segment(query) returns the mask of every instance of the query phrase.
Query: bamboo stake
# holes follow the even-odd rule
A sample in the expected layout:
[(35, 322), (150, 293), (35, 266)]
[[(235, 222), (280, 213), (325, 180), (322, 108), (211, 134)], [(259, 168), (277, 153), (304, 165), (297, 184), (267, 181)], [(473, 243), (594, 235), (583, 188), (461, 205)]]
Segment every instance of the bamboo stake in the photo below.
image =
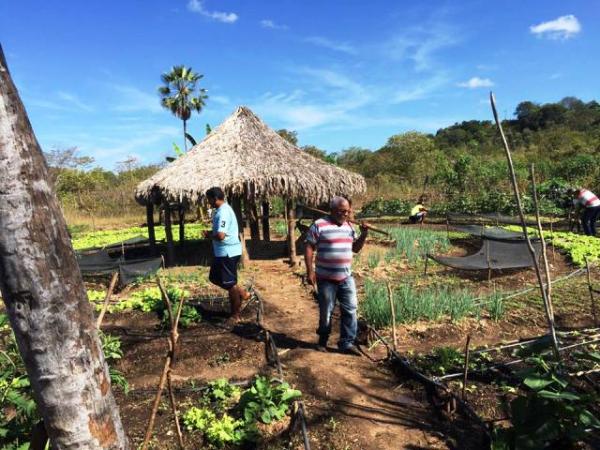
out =
[(519, 216), (524, 235), (526, 239), (528, 249), (533, 261), (536, 274), (544, 303), (545, 311), (550, 333), (552, 339), (553, 351), (556, 360), (560, 359), (558, 343), (555, 330), (553, 314), (547, 298), (546, 289), (542, 286), (544, 285), (536, 254), (529, 236), (525, 219), (515, 172), (510, 149), (497, 113), (494, 94), (490, 91), (490, 99), (493, 115), (501, 136), (509, 168), (515, 200), (518, 208)]
[(117, 282), (119, 276), (119, 272), (115, 272), (112, 278), (107, 292), (104, 301), (102, 309), (97, 319), (96, 326), (97, 329), (100, 329), (103, 319), (108, 307), (109, 303), (111, 297)]
[[(369, 230), (386, 235), (386, 236), (391, 237), (391, 235), (386, 231), (379, 228), (373, 226), (369, 224), (367, 227)], [(326, 215), (330, 214), (328, 212), (315, 208), (304, 205), (300, 205), (302, 206), (302, 208), (321, 214)], [(357, 220), (347, 219), (347, 222), (354, 224), (361, 225), (361, 222), (355, 221)]]
[(174, 315), (170, 300), (160, 278), (157, 275), (157, 281), (163, 300), (166, 304), (171, 326), (171, 332), (169, 338), (169, 348), (159, 383), (150, 418), (143, 443), (140, 450), (145, 450), (151, 438), (158, 408), (165, 385), (168, 380), (168, 389), (179, 441), (181, 448), (184, 448), (175, 400), (170, 379), (170, 374), (174, 364), (178, 339), (178, 324), (184, 299), (183, 295), (179, 300), (177, 313)]
[(461, 397), (464, 401), (465, 399), (465, 391), (467, 382), (468, 370), (469, 361), (470, 349), (470, 343), (471, 337), (468, 333), (465, 348), (465, 359), (463, 375), (463, 383)]
[(393, 347), (394, 351), (396, 351), (397, 341), (396, 329), (395, 308), (393, 298), (393, 292), (390, 284), (388, 280), (387, 285), (388, 297), (390, 305), (391, 310), (392, 326), (392, 333)]
[(546, 280), (546, 293), (552, 317), (554, 316), (552, 303), (551, 299), (552, 285), (547, 255), (547, 248), (543, 233), (539, 211), (539, 207), (538, 203), (534, 164), (531, 164), (530, 169), (530, 173), (532, 185), (533, 199), (536, 217), (537, 230), (541, 241), (542, 255), (542, 259), (544, 266)]
[(554, 222), (550, 221), (550, 226), (551, 244), (552, 255), (553, 263), (556, 264), (555, 251), (554, 238), (553, 227), (553, 223)]
[(590, 295), (591, 304), (591, 308), (594, 324), (596, 327), (597, 325), (597, 317), (595, 304), (594, 291), (592, 286), (590, 268), (589, 269), (589, 264), (587, 256), (584, 256), (586, 267), (588, 287)]

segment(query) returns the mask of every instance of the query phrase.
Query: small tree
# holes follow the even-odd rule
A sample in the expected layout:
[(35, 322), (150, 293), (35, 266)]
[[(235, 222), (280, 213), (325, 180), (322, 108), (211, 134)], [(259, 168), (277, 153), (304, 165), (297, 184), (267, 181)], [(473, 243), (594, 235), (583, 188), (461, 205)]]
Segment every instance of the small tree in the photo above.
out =
[(186, 138), (187, 130), (187, 121), (191, 117), (192, 111), (200, 112), (205, 105), (205, 101), (208, 97), (206, 93), (206, 89), (198, 87), (198, 83), (204, 76), (193, 72), (192, 68), (181, 65), (173, 67), (170, 72), (162, 74), (161, 78), (164, 84), (159, 89), (159, 93), (161, 97), (161, 105), (170, 111), (183, 122), (183, 131), (184, 147), (187, 152), (187, 142)]

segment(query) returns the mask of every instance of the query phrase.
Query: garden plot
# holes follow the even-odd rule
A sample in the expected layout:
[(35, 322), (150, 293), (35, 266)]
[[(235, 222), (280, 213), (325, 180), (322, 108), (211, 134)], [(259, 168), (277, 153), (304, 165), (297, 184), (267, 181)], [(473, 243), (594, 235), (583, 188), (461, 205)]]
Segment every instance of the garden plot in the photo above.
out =
[[(411, 231), (402, 231), (401, 238), (393, 249), (376, 248), (361, 258), (360, 276), (363, 296), (358, 309), (368, 323), (384, 332), (391, 342), (392, 309), (388, 298), (391, 291), (394, 304), (398, 350), (406, 363), (456, 396), (462, 397), (465, 341), (469, 335), (473, 348), (546, 334), (547, 328), (538, 289), (522, 293), (528, 286), (535, 287), (535, 277), (531, 270), (494, 272), (492, 279), (431, 266), (427, 275), (423, 274), (424, 262), (419, 258), (433, 247), (436, 252), (467, 253), (472, 245), (465, 237), (449, 238), (445, 231), (433, 231), (413, 227)], [(546, 442), (559, 441), (557, 436), (562, 433), (591, 446), (598, 444), (590, 440), (590, 431), (599, 429), (598, 393), (595, 386), (600, 365), (598, 349), (598, 330), (594, 325), (588, 286), (581, 270), (572, 277), (565, 276), (577, 269), (568, 263), (569, 258), (557, 251), (550, 254), (553, 279), (563, 279), (553, 287), (555, 315), (564, 351), (564, 362), (560, 367), (554, 363), (546, 340), (544, 349), (539, 348), (544, 339), (534, 341), (536, 345), (519, 344), (495, 351), (478, 350), (468, 364), (472, 374), (465, 385), (465, 395), (472, 408), (488, 425), (495, 424), (493, 438), (498, 448), (508, 448), (516, 442), (524, 448), (538, 448)], [(543, 416), (553, 432), (545, 430), (533, 412), (537, 407), (549, 412)], [(598, 270), (594, 267), (591, 277), (600, 280)], [(376, 265), (372, 259), (375, 252), (379, 253), (379, 261)]]

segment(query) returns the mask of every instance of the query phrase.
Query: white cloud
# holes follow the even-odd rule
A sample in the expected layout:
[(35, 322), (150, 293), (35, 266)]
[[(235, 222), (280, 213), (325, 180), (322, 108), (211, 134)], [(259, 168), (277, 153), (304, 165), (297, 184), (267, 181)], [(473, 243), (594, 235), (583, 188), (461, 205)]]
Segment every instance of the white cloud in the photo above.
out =
[(448, 79), (446, 75), (442, 73), (440, 73), (430, 78), (422, 81), (412, 86), (406, 87), (395, 92), (393, 94), (390, 98), (393, 103), (400, 103), (418, 100), (425, 98), (448, 83)]
[(530, 26), (530, 31), (531, 33), (540, 37), (546, 37), (550, 39), (568, 39), (578, 34), (581, 30), (581, 26), (578, 20), (575, 16), (570, 14), (570, 15), (561, 16), (553, 20)]
[(260, 21), (260, 25), (264, 28), (268, 28), (278, 30), (288, 30), (288, 26), (284, 25), (277, 24), (273, 21), (269, 19), (264, 19)]
[(559, 72), (555, 73), (554, 73), (549, 76), (549, 79), (554, 80), (558, 79), (563, 77), (563, 74)]
[(326, 38), (318, 36), (312, 36), (304, 39), (305, 42), (310, 43), (314, 45), (332, 50), (352, 55), (357, 53), (357, 49), (350, 44), (345, 42), (335, 42)]
[(458, 83), (458, 86), (471, 89), (484, 88), (491, 87), (495, 85), (490, 79), (486, 78), (473, 77), (468, 80), (469, 81)]
[(238, 15), (232, 12), (209, 11), (205, 9), (202, 0), (190, 0), (187, 5), (189, 10), (200, 14), (211, 19), (225, 23), (234, 23), (239, 19)]
[(437, 23), (429, 26), (414, 27), (397, 34), (382, 45), (381, 49), (384, 55), (395, 61), (412, 60), (415, 65), (415, 70), (420, 71), (431, 70), (435, 65), (434, 56), (441, 49), (455, 45), (461, 41), (458, 32), (450, 27)]
[(218, 104), (223, 105), (227, 105), (231, 103), (230, 99), (226, 96), (213, 95), (209, 97), (208, 101), (211, 102), (211, 101)]
[(59, 91), (57, 94), (60, 99), (66, 102), (80, 110), (90, 112), (94, 110), (94, 108), (80, 100), (79, 98), (72, 94), (63, 91)]
[(134, 86), (114, 84), (109, 84), (108, 87), (116, 93), (115, 98), (117, 98), (118, 102), (112, 109), (116, 111), (125, 112), (136, 112), (140, 111), (156, 113), (162, 111), (158, 94), (152, 94), (147, 91), (144, 91)]

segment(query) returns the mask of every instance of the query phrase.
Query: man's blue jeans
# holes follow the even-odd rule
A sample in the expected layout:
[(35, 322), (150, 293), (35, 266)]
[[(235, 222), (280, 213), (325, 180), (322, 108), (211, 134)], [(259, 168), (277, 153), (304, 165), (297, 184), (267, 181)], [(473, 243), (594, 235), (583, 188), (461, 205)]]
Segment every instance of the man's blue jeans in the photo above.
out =
[(340, 302), (341, 318), (340, 340), (338, 342), (338, 346), (341, 350), (345, 350), (353, 345), (357, 332), (357, 298), (355, 281), (351, 275), (339, 283), (325, 280), (317, 280), (318, 295), (319, 303), (319, 327), (317, 330), (321, 343), (326, 342), (331, 332), (332, 318), (336, 300)]

